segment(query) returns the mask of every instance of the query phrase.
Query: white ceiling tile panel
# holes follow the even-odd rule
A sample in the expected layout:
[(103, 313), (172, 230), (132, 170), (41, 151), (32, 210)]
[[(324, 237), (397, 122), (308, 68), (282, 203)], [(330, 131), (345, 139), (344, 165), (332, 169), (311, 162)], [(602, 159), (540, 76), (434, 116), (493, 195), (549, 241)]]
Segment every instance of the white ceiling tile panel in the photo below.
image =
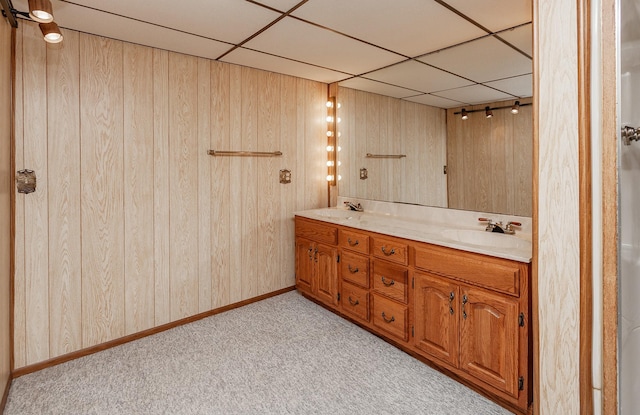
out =
[(418, 103), (435, 107), (444, 108), (452, 108), (460, 106), (462, 103), (458, 101), (448, 99), (429, 94), (425, 94), (416, 96), (404, 98), (405, 100)]
[(453, 7), (478, 23), (494, 32), (532, 21), (532, 0), (484, 0), (480, 1), (460, 0), (446, 0), (447, 4)]
[(472, 83), (462, 78), (412, 60), (411, 60), (366, 74), (365, 77), (371, 79), (426, 93), (445, 89), (449, 89), (472, 84)]
[(495, 38), (491, 36), (419, 58), (417, 59), (447, 71), (458, 74), (479, 83), (525, 74), (532, 72), (532, 60)]
[(242, 48), (238, 48), (222, 58), (221, 61), (289, 75), (325, 83), (329, 83), (336, 82), (349, 76), (348, 74), (338, 72), (303, 63), (292, 61), (287, 59), (258, 52)]
[(403, 54), (412, 57), (483, 36), (485, 32), (436, 2), (423, 0), (310, 0), (291, 14), (304, 19)]
[(79, 6), (72, 4), (66, 3), (62, 6), (54, 7), (55, 21), (62, 27), (143, 45), (191, 55), (214, 59), (231, 48), (231, 45), (224, 43), (167, 29), (141, 22)]
[(485, 83), (485, 85), (498, 89), (518, 97), (532, 97), (533, 85), (532, 74), (516, 77)]
[(286, 12), (303, 0), (258, 0), (257, 2), (264, 5), (271, 7), (282, 12)]
[(375, 81), (359, 77), (355, 77), (339, 83), (340, 86), (364, 91), (392, 97), (399, 98), (415, 95), (416, 91), (411, 90)]
[(510, 30), (500, 33), (499, 36), (524, 52), (531, 56), (533, 55), (533, 40), (532, 24), (528, 24), (515, 29)]
[(482, 85), (473, 85), (471, 86), (437, 92), (437, 96), (473, 105), (489, 102), (511, 99), (515, 97), (495, 90)]
[(401, 56), (312, 25), (307, 24), (295, 19), (287, 17), (248, 42), (244, 46), (248, 48), (284, 57), (317, 65), (352, 74), (358, 74), (403, 60)]
[[(249, 2), (234, 0), (187, 0), (173, 1), (165, 0), (145, 1), (123, 0), (83, 0), (75, 4), (54, 0), (52, 2), (57, 21), (58, 11), (62, 12), (64, 8), (73, 6), (78, 7), (84, 6), (132, 18), (151, 23), (226, 42), (238, 43), (247, 38), (257, 31), (277, 18), (280, 14)], [(18, 0), (22, 3), (27, 4), (25, 0)]]

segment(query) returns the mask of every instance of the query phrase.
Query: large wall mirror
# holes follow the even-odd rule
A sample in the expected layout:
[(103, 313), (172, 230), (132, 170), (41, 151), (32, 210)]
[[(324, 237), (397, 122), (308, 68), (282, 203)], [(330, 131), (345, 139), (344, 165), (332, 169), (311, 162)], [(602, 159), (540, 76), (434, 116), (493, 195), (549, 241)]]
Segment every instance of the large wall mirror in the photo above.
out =
[[(418, 57), (340, 82), (338, 86), (339, 115), (338, 134), (338, 175), (338, 195), (343, 196), (525, 216), (532, 216), (532, 26), (530, 1), (517, 1), (508, 10), (497, 10), (498, 2), (451, 2), (468, 23), (484, 33), (470, 31), (466, 39), (452, 39), (450, 45)], [(463, 119), (462, 109), (468, 116)]]

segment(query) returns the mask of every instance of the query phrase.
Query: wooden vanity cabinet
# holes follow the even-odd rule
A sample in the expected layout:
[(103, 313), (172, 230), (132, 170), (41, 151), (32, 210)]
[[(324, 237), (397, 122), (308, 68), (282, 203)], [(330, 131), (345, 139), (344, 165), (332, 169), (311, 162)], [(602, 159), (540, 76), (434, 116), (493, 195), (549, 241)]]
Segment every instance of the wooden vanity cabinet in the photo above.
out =
[(296, 218), (296, 286), (302, 291), (331, 306), (338, 306), (338, 251), (335, 245), (337, 240), (337, 228)]
[(304, 218), (296, 217), (296, 284), (299, 291), (395, 344), (399, 348), (418, 356), (493, 397), (498, 402), (518, 413), (526, 414), (532, 400), (531, 343), (529, 278), (530, 268), (528, 264), (365, 231)]

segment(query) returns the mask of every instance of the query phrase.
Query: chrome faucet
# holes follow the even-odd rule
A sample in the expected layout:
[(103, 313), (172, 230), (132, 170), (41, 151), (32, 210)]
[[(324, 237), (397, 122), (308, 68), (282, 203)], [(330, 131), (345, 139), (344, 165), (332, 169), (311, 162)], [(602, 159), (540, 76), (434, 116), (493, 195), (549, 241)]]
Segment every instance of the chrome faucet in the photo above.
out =
[(519, 227), (523, 225), (520, 222), (510, 221), (505, 225), (501, 222), (495, 222), (489, 218), (477, 218), (481, 222), (486, 222), (487, 224), (485, 230), (488, 232), (500, 233), (512, 235), (516, 233), (514, 227)]
[(350, 210), (354, 211), (363, 212), (363, 208), (359, 202), (357, 205), (349, 201), (345, 201), (344, 203)]

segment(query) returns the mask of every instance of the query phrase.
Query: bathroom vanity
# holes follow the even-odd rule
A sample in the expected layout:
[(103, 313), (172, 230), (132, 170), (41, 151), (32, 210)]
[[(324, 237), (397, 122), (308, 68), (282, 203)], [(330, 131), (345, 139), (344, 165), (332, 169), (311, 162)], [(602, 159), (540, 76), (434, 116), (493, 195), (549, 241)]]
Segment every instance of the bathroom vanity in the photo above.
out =
[(351, 211), (339, 209), (319, 209), (296, 213), (295, 223), (296, 241), (296, 286), (301, 293), (484, 394), (511, 410), (526, 414), (532, 400), (530, 263), (531, 255), (530, 241), (510, 235), (491, 235), (474, 221), (466, 228), (454, 228), (438, 222), (431, 223), (395, 215)]

